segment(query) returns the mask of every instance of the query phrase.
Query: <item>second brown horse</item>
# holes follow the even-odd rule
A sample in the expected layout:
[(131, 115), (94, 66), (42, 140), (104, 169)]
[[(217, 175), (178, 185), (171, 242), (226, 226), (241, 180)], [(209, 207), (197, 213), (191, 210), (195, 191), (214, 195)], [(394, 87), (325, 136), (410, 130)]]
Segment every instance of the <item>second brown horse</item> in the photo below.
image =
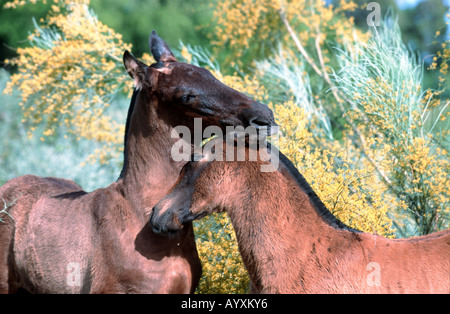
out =
[[(249, 273), (255, 292), (272, 293), (450, 293), (450, 229), (425, 236), (409, 239), (394, 240), (358, 231), (346, 226), (330, 213), (292, 163), (272, 146), (270, 157), (265, 149), (258, 149), (257, 154), (249, 148), (245, 150), (246, 161), (221, 161), (213, 160), (215, 153), (206, 152), (202, 159), (185, 164), (176, 187), (155, 206), (151, 219), (152, 225), (156, 232), (174, 235), (183, 230), (184, 225), (213, 212), (226, 211), (230, 216), (244, 263)], [(272, 172), (261, 172), (261, 165), (279, 155), (279, 163), (271, 162), (269, 166), (277, 163), (278, 168), (273, 167)], [(260, 157), (259, 161), (249, 161), (251, 155)], [(223, 145), (220, 140), (209, 148)], [(224, 146), (221, 152), (226, 152), (229, 146)], [(225, 155), (220, 160), (226, 160)]]

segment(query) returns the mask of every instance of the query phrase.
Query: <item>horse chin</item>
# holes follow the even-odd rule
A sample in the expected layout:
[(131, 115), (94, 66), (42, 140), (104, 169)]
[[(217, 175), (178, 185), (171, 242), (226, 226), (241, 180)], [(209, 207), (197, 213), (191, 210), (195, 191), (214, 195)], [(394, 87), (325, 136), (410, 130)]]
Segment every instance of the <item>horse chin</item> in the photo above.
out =
[(165, 236), (169, 238), (174, 238), (178, 236), (183, 228), (183, 225), (177, 226), (179, 227), (163, 225), (162, 227), (158, 228), (152, 225), (152, 229), (154, 233)]
[(168, 238), (173, 239), (179, 236), (182, 232), (183, 226), (179, 229), (167, 229), (164, 233), (160, 233), (163, 235), (167, 237)]
[(156, 217), (154, 211), (153, 211), (150, 218), (150, 222), (152, 229), (154, 233), (170, 237), (174, 237), (183, 229), (183, 225), (180, 221), (177, 215), (164, 215), (161, 217)]

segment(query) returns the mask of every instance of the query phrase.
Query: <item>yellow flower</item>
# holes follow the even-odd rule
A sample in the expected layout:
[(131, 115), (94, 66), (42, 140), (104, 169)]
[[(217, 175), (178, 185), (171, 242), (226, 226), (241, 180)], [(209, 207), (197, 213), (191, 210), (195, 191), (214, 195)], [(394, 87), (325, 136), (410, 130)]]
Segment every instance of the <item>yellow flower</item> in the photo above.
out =
[[(128, 93), (132, 90), (123, 72), (121, 57), (124, 50), (128, 50), (132, 47), (122, 42), (122, 37), (92, 16), (87, 6), (90, 2), (85, 0), (71, 1), (55, 0), (46, 23), (35, 31), (29, 38), (35, 43), (32, 47), (18, 48), (18, 57), (5, 62), (18, 66), (19, 72), (13, 75), (4, 92), (9, 93), (15, 88), (20, 89), (22, 99), (21, 103), (25, 119), (36, 125), (44, 121), (48, 125), (43, 136), (51, 136), (58, 125), (64, 125), (70, 132), (101, 143), (105, 146), (104, 153), (99, 154), (99, 160), (105, 162), (109, 159), (106, 155), (118, 155), (113, 152), (119, 150), (122, 128), (110, 118), (100, 118), (117, 91)], [(14, 1), (6, 6), (13, 8), (24, 4), (18, 1)], [(54, 32), (53, 40), (49, 42), (48, 32)], [(47, 40), (45, 45), (39, 44)], [(58, 31), (54, 30), (53, 26), (57, 27)]]

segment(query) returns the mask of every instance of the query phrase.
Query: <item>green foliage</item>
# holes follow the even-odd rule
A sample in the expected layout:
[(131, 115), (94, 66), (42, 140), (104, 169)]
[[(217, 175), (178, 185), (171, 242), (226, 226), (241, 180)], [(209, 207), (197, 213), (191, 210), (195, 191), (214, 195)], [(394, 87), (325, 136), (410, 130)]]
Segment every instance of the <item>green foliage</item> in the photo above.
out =
[(212, 13), (212, 7), (215, 1), (209, 2), (198, 0), (185, 1), (181, 0), (131, 0), (127, 1), (115, 0), (108, 0), (106, 6), (104, 1), (92, 1), (92, 7), (102, 21), (119, 33), (123, 35), (124, 41), (133, 43), (134, 51), (138, 56), (148, 51), (148, 38), (151, 31), (155, 29), (161, 37), (165, 39), (170, 47), (177, 47), (179, 40), (189, 41), (192, 44), (207, 46), (209, 43), (206, 36), (208, 30), (207, 26), (210, 22)]
[(38, 3), (33, 6), (20, 7), (15, 10), (4, 9), (4, 5), (10, 0), (0, 0), (0, 66), (3, 60), (17, 55), (16, 52), (16, 48), (28, 45), (27, 37), (34, 27), (33, 22), (33, 18), (38, 20), (46, 15), (50, 7), (49, 4)]
[[(148, 52), (148, 38), (151, 31), (156, 30), (160, 36), (166, 40), (171, 47), (176, 47), (181, 39), (192, 44), (200, 45), (206, 47), (210, 45), (206, 35), (210, 30), (212, 11), (217, 0), (208, 1), (196, 0), (187, 1), (181, 0), (131, 0), (127, 1), (113, 0), (95, 0), (91, 2), (91, 7), (103, 22), (118, 33), (122, 34), (125, 42), (133, 43), (135, 56)], [(16, 49), (27, 46), (27, 35), (34, 30), (33, 18), (39, 22), (47, 15), (53, 1), (47, 1), (46, 5), (43, 1), (37, 1), (32, 5), (19, 6), (13, 10), (4, 8), (5, 3), (11, 0), (0, 0), (0, 61), (17, 56)]]

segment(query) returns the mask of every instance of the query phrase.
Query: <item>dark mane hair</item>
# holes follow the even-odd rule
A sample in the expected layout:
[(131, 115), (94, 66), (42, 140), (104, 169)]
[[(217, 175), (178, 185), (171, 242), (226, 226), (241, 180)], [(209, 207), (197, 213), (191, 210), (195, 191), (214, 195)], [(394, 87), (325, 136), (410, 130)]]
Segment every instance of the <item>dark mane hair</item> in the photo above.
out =
[(124, 155), (123, 166), (120, 174), (118, 178), (118, 180), (122, 178), (124, 174), (126, 167), (127, 162), (128, 138), (129, 129), (131, 121), (131, 117), (134, 109), (137, 96), (139, 92), (137, 89), (134, 89), (131, 100), (127, 115), (126, 122), (124, 138)]
[[(290, 160), (282, 153), (278, 151), (280, 163), (286, 170), (296, 181), (301, 189), (306, 193), (313, 206), (326, 223), (333, 227), (337, 229), (342, 229), (354, 232), (360, 233), (361, 231), (350, 227), (345, 224), (335, 217), (326, 207), (311, 187), (306, 180), (300, 173)], [(270, 149), (274, 149), (269, 143)]]

